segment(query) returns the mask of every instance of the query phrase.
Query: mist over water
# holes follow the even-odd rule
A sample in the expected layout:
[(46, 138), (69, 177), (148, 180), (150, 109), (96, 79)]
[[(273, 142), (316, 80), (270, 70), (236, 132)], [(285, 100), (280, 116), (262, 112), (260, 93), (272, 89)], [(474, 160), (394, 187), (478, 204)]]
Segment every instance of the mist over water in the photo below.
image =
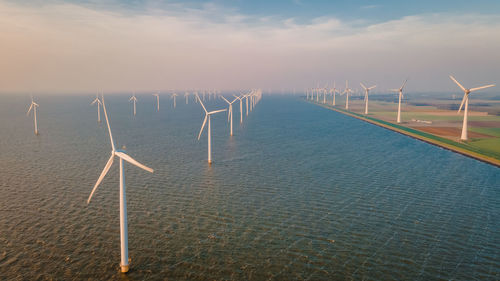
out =
[[(267, 279), (292, 280), (372, 279), (377, 280), (498, 279), (500, 273), (500, 169), (495, 167), (308, 103), (297, 97), (265, 96), (240, 126), (239, 103), (234, 105), (234, 136), (230, 138), (226, 112), (212, 117), (212, 166), (207, 166), (207, 132), (196, 140), (205, 114), (191, 96), (188, 106), (180, 95), (175, 110), (169, 95), (160, 96), (160, 112), (156, 112), (156, 97), (138, 94), (137, 115), (133, 116), (129, 96), (105, 96), (113, 134), (118, 147), (125, 145), (128, 154), (156, 171), (152, 174), (125, 163), (131, 271), (125, 276), (119, 273), (120, 245), (119, 227), (118, 164), (114, 164), (88, 206), (86, 201), (110, 154), (111, 149), (105, 123), (97, 124), (96, 107), (90, 106), (93, 96), (61, 97), (37, 97), (40, 136), (33, 135), (33, 119), (25, 115), (29, 102), (28, 97), (7, 97), (0, 106), (0, 279), (83, 279), (118, 280), (122, 279), (259, 280)], [(206, 101), (207, 110), (226, 108), (221, 99)]]

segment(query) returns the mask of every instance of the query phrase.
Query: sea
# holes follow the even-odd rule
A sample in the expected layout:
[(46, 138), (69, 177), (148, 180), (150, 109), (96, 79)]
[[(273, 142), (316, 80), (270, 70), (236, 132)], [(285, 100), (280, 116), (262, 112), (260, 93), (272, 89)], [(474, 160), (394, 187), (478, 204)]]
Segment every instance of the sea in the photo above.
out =
[[(120, 273), (119, 175), (116, 161), (88, 205), (87, 200), (112, 151), (105, 122), (97, 123), (97, 107), (90, 105), (95, 95), (36, 95), (39, 136), (33, 134), (33, 116), (26, 116), (30, 101), (29, 95), (5, 95), (0, 103), (0, 280), (496, 280), (500, 279), (500, 169), (496, 167), (306, 102), (304, 97), (288, 95), (265, 95), (247, 116), (244, 104), (243, 123), (240, 123), (239, 101), (234, 104), (234, 136), (230, 136), (227, 112), (212, 115), (212, 165), (207, 164), (207, 131), (197, 139), (204, 116), (203, 108), (190, 96), (187, 105), (183, 96), (178, 96), (175, 109), (169, 94), (160, 95), (160, 111), (156, 111), (156, 98), (149, 94), (137, 95), (137, 116), (132, 115), (132, 105), (127, 94), (112, 94), (104, 96), (115, 143), (136, 160), (154, 169), (152, 174), (127, 163), (125, 169), (128, 215), (130, 270), (127, 274)], [(228, 108), (223, 99), (204, 100), (207, 111)]]

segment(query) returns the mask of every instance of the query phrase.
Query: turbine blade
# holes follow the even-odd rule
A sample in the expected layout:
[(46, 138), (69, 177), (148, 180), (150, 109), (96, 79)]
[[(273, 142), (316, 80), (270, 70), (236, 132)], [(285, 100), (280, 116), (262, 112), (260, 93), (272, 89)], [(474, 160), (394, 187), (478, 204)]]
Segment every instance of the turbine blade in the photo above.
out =
[(389, 89), (390, 91), (399, 92), (400, 89)]
[(221, 112), (227, 111), (227, 109), (221, 109), (223, 110), (218, 110), (209, 112), (206, 114), (210, 114), (209, 115)]
[(409, 79), (406, 79), (400, 88), (402, 90), (406, 84), (408, 80)]
[(118, 151), (119, 152), (115, 152), (115, 155), (128, 162), (151, 173), (155, 172), (154, 171), (154, 170), (140, 163), (125, 153)]
[(107, 125), (110, 138), (111, 145), (112, 147), (112, 151), (115, 151), (115, 148), (113, 139), (110, 127), (110, 125), (109, 121), (105, 104), (103, 96), (102, 97), (102, 103), (104, 112)]
[(26, 115), (30, 115), (29, 114), (33, 106), (33, 102), (32, 102), (26, 114)]
[(90, 195), (87, 201), (87, 204), (89, 204), (92, 197), (97, 188), (102, 181), (105, 176), (109, 170), (112, 165), (114, 159), (114, 155), (112, 154), (105, 166), (98, 179), (93, 189), (92, 190)]
[(198, 140), (200, 139), (201, 135), (207, 120), (208, 114), (206, 114), (201, 128), (199, 133)]
[(467, 94), (464, 94), (464, 96), (462, 100), (461, 104), (457, 113), (457, 114), (460, 113), (461, 110), (463, 106), (467, 96)]
[(490, 85), (488, 85), (474, 88), (470, 89), (471, 92), (474, 91), (487, 88), (493, 87), (496, 85), (492, 84)]
[(454, 77), (450, 75), (449, 77), (464, 91), (466, 91), (465, 87), (462, 86)]
[(198, 95), (197, 96), (199, 101), (203, 108), (206, 113), (208, 113), (204, 105)]
[(99, 100), (97, 98), (90, 104), (93, 105)]
[(363, 85), (365, 84), (361, 83), (360, 84), (366, 91), (367, 88)]
[(225, 98), (225, 97), (221, 95), (220, 97), (229, 104), (231, 103)]
[(367, 89), (370, 90), (376, 88), (376, 85), (373, 86)]

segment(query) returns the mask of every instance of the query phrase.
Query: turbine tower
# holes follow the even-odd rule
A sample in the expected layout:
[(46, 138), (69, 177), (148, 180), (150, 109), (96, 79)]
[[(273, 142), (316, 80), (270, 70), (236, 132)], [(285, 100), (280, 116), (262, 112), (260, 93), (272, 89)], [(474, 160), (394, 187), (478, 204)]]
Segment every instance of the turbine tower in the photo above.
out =
[(159, 98), (159, 94), (153, 94), (153, 96), (155, 96), (157, 100), (157, 112), (159, 112), (160, 107)]
[(368, 114), (368, 98), (369, 92), (370, 90), (375, 88), (377, 86), (375, 85), (367, 88), (363, 83), (360, 83), (360, 85), (364, 88), (365, 92), (365, 98), (364, 96), (365, 104), (365, 115)]
[(102, 103), (109, 134), (111, 145), (111, 155), (97, 181), (86, 203), (89, 204), (91, 199), (97, 188), (111, 167), (113, 163), (115, 156), (119, 158), (120, 184), (120, 189), (119, 193), (120, 197), (120, 230), (121, 252), (121, 260), (120, 265), (122, 273), (128, 272), (129, 268), (128, 247), (128, 239), (127, 216), (126, 191), (125, 184), (124, 160), (140, 168), (152, 173), (154, 170), (138, 162), (128, 155), (126, 154), (125, 150), (116, 150), (115, 147), (105, 106), (104, 100), (102, 97)]
[(91, 104), (92, 105), (97, 104), (97, 112), (98, 120), (99, 124), (101, 122), (100, 113), (100, 109), (101, 101), (99, 99), (97, 94), (96, 93), (96, 98), (94, 100)]
[(221, 97), (227, 104), (228, 102), (229, 107), (228, 112), (228, 122), (230, 122), (230, 136), (233, 136), (233, 109), (232, 105), (236, 100), (237, 102), (238, 98), (236, 98), (231, 102), (228, 101), (225, 97), (221, 95)]
[(189, 92), (186, 91), (184, 95), (185, 96), (185, 100), (186, 104), (188, 104), (188, 100)]
[(135, 92), (132, 97), (128, 100), (133, 102), (133, 113), (135, 117), (136, 114), (136, 106), (137, 98), (135, 96)]
[(28, 117), (30, 112), (33, 108), (34, 122), (34, 131), (35, 135), (36, 135), (40, 134), (38, 132), (37, 121), (36, 108), (40, 106), (38, 104), (34, 102), (33, 97), (31, 97), (31, 103), (29, 108), (27, 112), (27, 115)]
[(199, 133), (198, 140), (200, 139), (202, 133), (208, 118), (208, 126), (207, 130), (208, 140), (208, 163), (210, 164), (212, 163), (211, 154), (211, 115), (217, 113), (226, 111), (226, 109), (221, 110), (217, 110), (209, 112), (206, 109), (203, 103), (199, 97), (197, 96), (200, 103), (205, 112), (205, 117), (201, 128)]
[(465, 141), (468, 140), (467, 129), (468, 131), (468, 101), (468, 97), (470, 93), (471, 92), (495, 86), (494, 84), (468, 89), (462, 86), (454, 77), (450, 75), (449, 77), (464, 91), (464, 96), (461, 103), (460, 107), (457, 113), (461, 113), (460, 112), (465, 103), (463, 125), (461, 136), (461, 140)]
[(405, 85), (407, 82), (407, 80), (405, 80), (401, 87), (398, 89), (390, 89), (390, 90), (395, 92), (399, 92), (398, 112), (397, 115), (397, 123), (401, 123), (401, 101), (403, 97), (403, 89)]

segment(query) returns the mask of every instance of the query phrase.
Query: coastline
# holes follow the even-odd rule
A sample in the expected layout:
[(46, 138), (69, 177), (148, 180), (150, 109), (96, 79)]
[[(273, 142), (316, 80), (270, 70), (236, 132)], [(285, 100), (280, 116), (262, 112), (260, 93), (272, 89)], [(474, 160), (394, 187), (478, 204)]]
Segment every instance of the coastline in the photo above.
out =
[(378, 126), (416, 139), (463, 155), (495, 166), (500, 168), (500, 159), (496, 158), (493, 156), (486, 155), (468, 148), (466, 143), (461, 143), (435, 135), (411, 128), (375, 118), (349, 111), (329, 105), (307, 100), (305, 101), (343, 114)]

